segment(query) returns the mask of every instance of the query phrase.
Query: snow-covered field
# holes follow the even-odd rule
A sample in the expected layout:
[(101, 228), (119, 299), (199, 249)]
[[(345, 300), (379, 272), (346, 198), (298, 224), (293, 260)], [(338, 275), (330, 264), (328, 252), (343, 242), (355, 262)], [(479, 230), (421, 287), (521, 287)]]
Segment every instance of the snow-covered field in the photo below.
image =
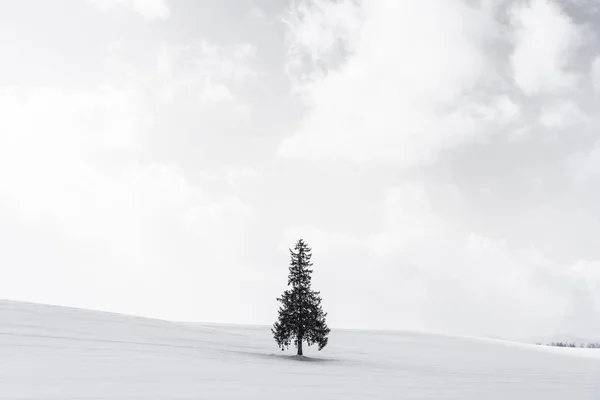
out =
[(307, 360), (300, 360), (277, 349), (267, 327), (237, 327), (181, 324), (84, 310), (5, 301), (0, 301), (0, 399), (112, 399), (291, 399), (508, 399), (512, 400), (561, 399), (600, 399), (600, 350), (554, 348), (497, 341), (415, 333), (387, 333), (344, 331), (332, 331), (330, 345), (321, 353), (309, 348)]

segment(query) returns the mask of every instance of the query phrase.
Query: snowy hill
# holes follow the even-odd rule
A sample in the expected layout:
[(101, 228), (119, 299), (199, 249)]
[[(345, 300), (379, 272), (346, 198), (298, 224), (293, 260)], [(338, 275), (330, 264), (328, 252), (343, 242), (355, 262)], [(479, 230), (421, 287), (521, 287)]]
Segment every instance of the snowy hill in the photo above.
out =
[(309, 348), (307, 360), (299, 360), (276, 349), (268, 328), (182, 324), (92, 311), (5, 301), (0, 301), (0, 399), (145, 399), (307, 399), (403, 399), (508, 399), (512, 400), (559, 399), (600, 399), (600, 350), (554, 348), (490, 340), (412, 333), (332, 331), (330, 345), (320, 354)]

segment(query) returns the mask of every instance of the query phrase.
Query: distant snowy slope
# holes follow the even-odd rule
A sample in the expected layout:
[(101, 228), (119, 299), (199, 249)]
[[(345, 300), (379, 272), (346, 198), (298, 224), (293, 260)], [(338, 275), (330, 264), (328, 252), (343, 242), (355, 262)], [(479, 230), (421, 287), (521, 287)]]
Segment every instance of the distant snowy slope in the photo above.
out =
[(574, 343), (578, 346), (582, 344), (595, 343), (600, 343), (600, 339), (596, 338), (586, 338), (570, 334), (553, 334), (555, 335), (550, 335), (531, 337), (520, 340), (521, 342), (528, 343), (533, 343), (548, 344), (554, 342), (561, 342)]
[(268, 328), (181, 324), (92, 311), (5, 301), (0, 301), (0, 399), (79, 399), (145, 399), (340, 399), (475, 399), (479, 400), (600, 399), (600, 350), (554, 348), (489, 340), (413, 333), (332, 331), (329, 346), (322, 352), (308, 350), (308, 361), (301, 361), (277, 350)]

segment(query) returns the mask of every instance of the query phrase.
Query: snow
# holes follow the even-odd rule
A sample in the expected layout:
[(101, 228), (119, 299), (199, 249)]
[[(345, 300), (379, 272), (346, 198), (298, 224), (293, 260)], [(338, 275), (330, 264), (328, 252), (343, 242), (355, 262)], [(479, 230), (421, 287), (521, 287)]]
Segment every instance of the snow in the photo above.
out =
[(145, 399), (384, 399), (527, 399), (600, 399), (600, 350), (556, 348), (483, 339), (410, 332), (369, 332), (332, 330), (329, 344), (321, 353), (311, 348), (307, 349), (308, 358), (294, 358), (292, 350), (283, 353), (277, 349), (267, 327), (199, 325), (169, 322), (93, 311), (6, 301), (0, 301), (0, 399), (79, 399)]

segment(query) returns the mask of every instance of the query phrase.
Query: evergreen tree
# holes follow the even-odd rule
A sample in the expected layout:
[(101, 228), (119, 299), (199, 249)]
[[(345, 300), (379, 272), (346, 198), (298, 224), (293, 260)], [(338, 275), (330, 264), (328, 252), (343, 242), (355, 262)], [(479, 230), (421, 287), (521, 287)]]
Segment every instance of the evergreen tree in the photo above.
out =
[(305, 340), (309, 346), (317, 344), (320, 352), (327, 344), (330, 330), (327, 326), (325, 319), (327, 314), (322, 311), (320, 293), (311, 289), (311, 275), (313, 271), (309, 269), (312, 265), (311, 260), (312, 255), (307, 243), (300, 239), (296, 244), (293, 252), (290, 248), (291, 258), (289, 270), (288, 285), (292, 288), (286, 290), (277, 300), (281, 303), (278, 320), (274, 324), (271, 330), (278, 345), (283, 350), (293, 342), (297, 350), (298, 355), (303, 356), (302, 344)]

